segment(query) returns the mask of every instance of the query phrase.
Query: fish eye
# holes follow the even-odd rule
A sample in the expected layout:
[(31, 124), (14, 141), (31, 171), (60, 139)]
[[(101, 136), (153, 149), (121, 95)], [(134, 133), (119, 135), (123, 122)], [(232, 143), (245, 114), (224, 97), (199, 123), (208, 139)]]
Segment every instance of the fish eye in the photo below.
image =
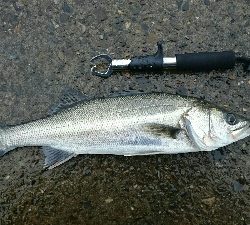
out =
[(226, 122), (230, 125), (235, 125), (239, 122), (238, 121), (236, 117), (233, 113), (229, 113), (227, 114), (226, 115)]

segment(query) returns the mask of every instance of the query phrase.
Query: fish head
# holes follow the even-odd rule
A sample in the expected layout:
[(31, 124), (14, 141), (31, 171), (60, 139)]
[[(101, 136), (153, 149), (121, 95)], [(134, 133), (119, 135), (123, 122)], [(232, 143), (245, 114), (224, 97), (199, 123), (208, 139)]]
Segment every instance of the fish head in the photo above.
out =
[(210, 151), (227, 145), (237, 141), (246, 137), (250, 135), (250, 120), (238, 115), (216, 107), (212, 106), (208, 104), (201, 105), (195, 106), (188, 111), (184, 116), (184, 127), (189, 137), (192, 141), (195, 146), (199, 149), (205, 151)]

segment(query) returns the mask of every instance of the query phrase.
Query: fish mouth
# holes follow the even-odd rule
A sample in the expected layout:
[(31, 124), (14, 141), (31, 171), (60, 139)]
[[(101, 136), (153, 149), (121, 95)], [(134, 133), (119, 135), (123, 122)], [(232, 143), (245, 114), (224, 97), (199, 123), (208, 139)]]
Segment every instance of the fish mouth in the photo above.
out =
[(246, 137), (250, 136), (250, 123), (247, 123), (249, 124), (240, 127), (234, 130), (233, 130), (232, 134), (234, 138), (239, 140), (240, 139), (246, 138)]

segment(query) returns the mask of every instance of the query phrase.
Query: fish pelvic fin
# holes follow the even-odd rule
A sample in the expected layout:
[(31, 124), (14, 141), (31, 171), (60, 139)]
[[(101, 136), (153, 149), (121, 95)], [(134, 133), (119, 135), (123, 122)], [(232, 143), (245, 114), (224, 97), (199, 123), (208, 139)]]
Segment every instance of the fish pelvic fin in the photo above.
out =
[(6, 130), (7, 127), (4, 127), (0, 126), (0, 157), (1, 157), (7, 153), (8, 152), (14, 149), (15, 149), (15, 147), (11, 147), (7, 146), (7, 144), (5, 142), (5, 136), (4, 138)]
[(45, 156), (45, 159), (44, 168), (51, 169), (52, 169), (60, 165), (69, 160), (77, 155), (77, 154), (70, 152), (62, 150), (52, 147), (48, 146), (44, 146), (43, 148), (43, 152)]

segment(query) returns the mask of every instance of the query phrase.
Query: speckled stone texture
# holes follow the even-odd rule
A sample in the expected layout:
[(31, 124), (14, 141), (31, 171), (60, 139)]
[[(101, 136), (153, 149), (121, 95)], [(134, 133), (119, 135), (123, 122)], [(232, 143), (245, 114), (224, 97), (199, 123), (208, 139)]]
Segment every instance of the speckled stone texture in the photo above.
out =
[[(91, 76), (89, 60), (98, 53), (107, 53), (116, 58), (126, 58), (136, 55), (155, 53), (157, 40), (163, 40), (165, 55), (172, 56), (176, 53), (221, 50), (233, 50), (250, 56), (250, 2), (246, 0), (182, 0), (156, 1), (144, 0), (107, 0), (103, 1), (91, 0), (42, 0), (1, 0), (0, 5), (0, 124), (15, 124), (25, 122), (46, 116), (49, 108), (58, 98), (64, 88), (78, 89), (90, 97), (105, 97), (115, 92), (133, 91), (148, 92), (166, 92), (199, 97), (249, 117), (250, 105), (250, 81), (249, 74), (244, 73), (241, 66), (237, 66), (234, 70), (192, 74), (178, 74), (167, 72), (160, 74), (132, 74), (126, 73), (113, 75), (109, 80)], [(11, 152), (0, 159), (0, 224), (41, 224), (45, 225), (58, 224), (134, 224), (213, 225), (250, 224), (250, 139), (249, 138), (213, 152), (202, 152), (187, 154), (131, 157), (90, 155), (79, 156), (52, 171), (43, 171), (44, 159), (39, 147), (20, 148)]]

